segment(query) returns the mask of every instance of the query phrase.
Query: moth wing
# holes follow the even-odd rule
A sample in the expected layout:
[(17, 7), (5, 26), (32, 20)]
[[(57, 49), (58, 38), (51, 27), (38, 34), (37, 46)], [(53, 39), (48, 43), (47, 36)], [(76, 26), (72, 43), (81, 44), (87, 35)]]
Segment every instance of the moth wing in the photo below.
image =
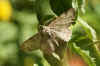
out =
[(49, 27), (51, 32), (55, 33), (56, 36), (61, 39), (65, 41), (69, 41), (72, 34), (72, 32), (73, 31), (69, 30), (69, 28), (74, 21), (75, 17), (75, 10), (72, 8), (68, 10), (67, 13), (65, 12), (62, 14), (47, 26)]
[(58, 17), (47, 26), (52, 27), (59, 29), (63, 28), (61, 29), (66, 28), (67, 28), (74, 22), (75, 18), (75, 12), (74, 8), (69, 9), (67, 12), (65, 12)]
[(55, 45), (52, 40), (52, 39), (49, 38), (49, 39), (42, 41), (41, 45), (41, 49), (44, 53), (49, 54), (50, 54), (55, 51)]
[(71, 39), (72, 33), (72, 31), (68, 29), (62, 29), (60, 30), (58, 32), (58, 30), (53, 33), (55, 33), (57, 37), (67, 42)]
[(24, 42), (21, 46), (21, 50), (25, 52), (29, 52), (40, 48), (41, 35), (38, 33), (37, 34), (28, 39), (29, 40), (24, 41)]

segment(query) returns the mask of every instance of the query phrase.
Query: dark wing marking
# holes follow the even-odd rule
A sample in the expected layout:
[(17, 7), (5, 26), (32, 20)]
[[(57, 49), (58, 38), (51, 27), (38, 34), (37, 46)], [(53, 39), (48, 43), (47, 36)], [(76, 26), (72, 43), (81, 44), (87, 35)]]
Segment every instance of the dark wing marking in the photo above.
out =
[(40, 48), (41, 35), (38, 33), (37, 34), (33, 36), (24, 42), (21, 46), (21, 50), (25, 52), (29, 52)]

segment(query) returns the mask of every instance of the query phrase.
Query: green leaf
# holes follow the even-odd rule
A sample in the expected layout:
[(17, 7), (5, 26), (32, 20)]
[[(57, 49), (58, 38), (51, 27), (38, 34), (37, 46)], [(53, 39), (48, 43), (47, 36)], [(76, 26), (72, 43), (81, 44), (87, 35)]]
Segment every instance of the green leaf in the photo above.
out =
[(88, 65), (89, 66), (96, 66), (94, 59), (89, 55), (89, 51), (83, 50), (74, 43), (72, 45), (72, 50), (82, 57), (84, 60)]

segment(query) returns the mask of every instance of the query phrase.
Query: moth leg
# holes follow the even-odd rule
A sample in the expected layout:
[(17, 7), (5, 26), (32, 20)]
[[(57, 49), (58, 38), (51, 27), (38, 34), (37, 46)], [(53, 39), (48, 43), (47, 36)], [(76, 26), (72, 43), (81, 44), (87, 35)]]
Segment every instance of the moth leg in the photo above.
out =
[[(44, 53), (44, 56), (45, 58), (51, 66), (62, 66), (63, 62), (62, 61), (64, 58), (64, 54), (66, 54), (66, 43), (62, 42), (61, 41), (60, 47), (57, 47), (54, 53), (53, 51), (52, 54), (48, 54)], [(63, 43), (63, 44), (62, 45), (62, 43)]]
[(50, 65), (51, 66), (61, 66), (60, 63), (60, 61), (51, 54), (50, 55), (44, 54), (44, 56), (47, 61)]
[(49, 39), (48, 42), (50, 47), (52, 51), (55, 51), (55, 47), (52, 41), (52, 40)]
[(59, 44), (60, 46), (56, 48), (55, 53), (61, 58), (59, 59), (63, 59), (63, 57), (66, 52), (67, 46), (66, 42), (63, 42), (59, 41), (62, 43)]
[(59, 46), (59, 44), (57, 40), (56, 39), (55, 32), (51, 31), (50, 33), (49, 31), (49, 34), (51, 38), (52, 41), (58, 46)]
[(55, 43), (58, 48), (59, 46), (59, 44), (55, 37), (52, 37), (53, 42)]

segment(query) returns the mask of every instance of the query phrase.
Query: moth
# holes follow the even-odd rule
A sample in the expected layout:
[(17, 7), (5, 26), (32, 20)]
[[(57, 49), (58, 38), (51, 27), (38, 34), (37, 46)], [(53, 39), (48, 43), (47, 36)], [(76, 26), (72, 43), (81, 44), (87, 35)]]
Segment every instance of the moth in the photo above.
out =
[(72, 35), (72, 32), (69, 28), (72, 24), (73, 23), (75, 22), (75, 12), (74, 8), (70, 8), (68, 11), (63, 13), (55, 19), (50, 22), (50, 24), (46, 25), (40, 25), (39, 28), (40, 28), (38, 33), (27, 40), (21, 45), (21, 49), (26, 52), (30, 52), (34, 50), (40, 49), (41, 50), (46, 54), (50, 54), (54, 52), (55, 52), (56, 48), (59, 48), (62, 44), (63, 46), (62, 42), (68, 42), (70, 39)]

